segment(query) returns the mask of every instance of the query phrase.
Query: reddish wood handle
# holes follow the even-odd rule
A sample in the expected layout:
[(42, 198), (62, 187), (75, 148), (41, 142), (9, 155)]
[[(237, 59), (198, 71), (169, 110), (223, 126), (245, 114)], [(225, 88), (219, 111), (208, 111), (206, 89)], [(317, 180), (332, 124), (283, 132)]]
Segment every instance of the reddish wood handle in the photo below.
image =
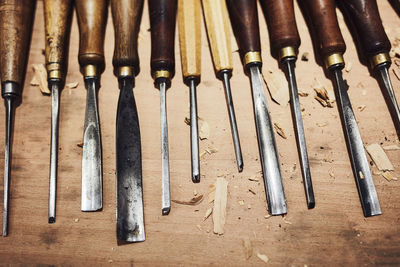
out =
[(118, 72), (119, 68), (128, 66), (133, 68), (135, 76), (140, 72), (138, 50), (138, 37), (143, 8), (143, 0), (111, 0), (111, 6), (115, 35), (115, 46), (113, 60), (114, 72), (118, 77)]
[(242, 56), (248, 52), (261, 52), (259, 29), (258, 15), (257, 10), (257, 4), (256, 0), (226, 0), (228, 9), (233, 30), (238, 43), (239, 49)]
[(294, 11), (293, 0), (259, 0), (266, 18), (270, 37), (270, 41), (272, 48), (273, 54), (278, 54), (281, 49), (287, 47), (293, 47), (297, 50), (300, 45), (300, 38), (297, 27), (295, 17)]
[(380, 53), (388, 53), (391, 48), (390, 42), (384, 30), (378, 9), (376, 0), (340, 0), (341, 7), (353, 27), (353, 31), (356, 35), (358, 42), (366, 56), (370, 57)]
[(72, 12), (72, 0), (44, 0), (45, 33), (45, 48), (46, 66), (48, 74), (48, 78), (55, 78), (64, 80), (67, 71), (68, 55), (69, 40)]
[(105, 0), (76, 0), (76, 7), (79, 29), (80, 35), (80, 39), (78, 60), (82, 68), (88, 65), (95, 65), (100, 73), (104, 71), (105, 64), (104, 55), (104, 46), (105, 28), (107, 20), (107, 6), (108, 2)]
[(23, 84), (27, 62), (30, 44), (36, 1), (28, 0), (1, 0), (0, 3), (0, 76), (1, 82), (16, 82), (21, 88)]
[(346, 46), (341, 33), (338, 23), (336, 13), (336, 7), (335, 0), (303, 0), (302, 3), (303, 3), (310, 20), (309, 21), (312, 25), (316, 39), (318, 51), (321, 57), (325, 58), (334, 53), (344, 53), (346, 49)]
[(172, 77), (175, 71), (175, 63), (174, 48), (177, 5), (177, 0), (149, 0), (149, 7), (151, 31), (151, 69), (153, 73), (159, 70), (165, 70), (169, 71)]

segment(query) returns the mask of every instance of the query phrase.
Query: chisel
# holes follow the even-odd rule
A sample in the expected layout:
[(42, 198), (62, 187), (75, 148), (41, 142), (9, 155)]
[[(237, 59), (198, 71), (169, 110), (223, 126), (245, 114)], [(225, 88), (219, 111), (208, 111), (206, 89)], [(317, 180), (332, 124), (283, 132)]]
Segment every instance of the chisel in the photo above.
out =
[(195, 183), (200, 182), (200, 171), (199, 148), (198, 128), (197, 109), (197, 97), (196, 86), (200, 83), (201, 69), (201, 9), (200, 0), (178, 0), (178, 16), (179, 38), (181, 57), (182, 73), (185, 84), (189, 86), (190, 90), (190, 122), (191, 144), (191, 158), (192, 180)]
[(78, 61), (80, 65), (80, 70), (84, 77), (85, 86), (87, 90), (86, 108), (83, 141), (82, 168), (82, 184), (81, 207), (81, 211), (94, 211), (102, 209), (102, 151), (98, 107), (97, 98), (98, 90), (100, 87), (100, 76), (105, 67), (104, 52), (104, 47), (105, 27), (107, 19), (107, 0), (76, 0), (76, 7), (80, 37)]
[(351, 25), (352, 31), (351, 31), (360, 49), (369, 61), (371, 70), (380, 78), (380, 83), (384, 94), (387, 98), (387, 103), (393, 119), (395, 127), (399, 136), (400, 136), (400, 112), (399, 108), (392, 85), (389, 74), (389, 69), (391, 64), (391, 60), (389, 54), (391, 48), (391, 44), (384, 30), (378, 9), (376, 0), (341, 0), (339, 2), (340, 6)]
[(49, 223), (54, 223), (56, 214), (56, 194), (58, 155), (59, 109), (60, 111), (60, 93), (64, 86), (67, 72), (69, 38), (72, 15), (72, 0), (44, 0), (44, 7), (45, 29), (45, 53), (48, 84), (51, 94), (52, 111), (51, 114), (51, 139), (50, 162), (49, 204), (48, 219)]
[(140, 131), (138, 115), (133, 91), (135, 76), (140, 72), (139, 63), (139, 59), (137, 47), (140, 24), (143, 8), (143, 0), (112, 0), (111, 5), (115, 36), (115, 45), (113, 61), (114, 73), (118, 78), (120, 93), (118, 103), (116, 123), (116, 169), (117, 191), (117, 239), (128, 242), (140, 242), (145, 240), (144, 216), (143, 211), (142, 164)]
[(250, 76), (252, 91), (255, 119), (259, 148), (262, 169), (268, 208), (268, 212), (272, 215), (281, 215), (287, 213), (287, 208), (285, 195), (281, 176), (279, 160), (276, 145), (272, 124), (267, 105), (261, 74), (261, 67), (262, 65), (257, 6), (256, 0), (227, 0), (227, 5), (233, 30), (238, 43), (240, 53), (246, 74)]
[(236, 120), (235, 111), (232, 98), (230, 82), (230, 77), (231, 79), (233, 69), (232, 58), (231, 41), (229, 25), (229, 16), (228, 14), (225, 0), (202, 0), (204, 15), (207, 29), (208, 39), (213, 59), (214, 67), (218, 78), (222, 80), (224, 85), (226, 102), (229, 115), (230, 123), (238, 170), (240, 173), (243, 169), (243, 161), (239, 137)]
[(290, 94), (292, 114), (298, 149), (306, 198), (308, 208), (311, 209), (315, 207), (315, 201), (312, 183), (309, 163), (303, 123), (299, 100), (298, 91), (295, 73), (295, 63), (297, 59), (298, 49), (300, 45), (300, 37), (297, 28), (294, 11), (293, 0), (260, 0), (261, 5), (267, 21), (270, 40), (272, 47), (272, 53), (279, 58), (280, 63), (285, 71), (288, 82)]
[(15, 110), (22, 100), (22, 94), (28, 58), (36, 1), (28, 0), (0, 0), (0, 79), (2, 83), (2, 94), (5, 104), (6, 113), (5, 152), (4, 185), (3, 236), (7, 236), (8, 232), (8, 218), (9, 196), (11, 173), (12, 145)]
[(343, 57), (346, 47), (338, 25), (336, 14), (336, 6), (334, 0), (303, 0), (305, 11), (308, 16), (308, 21), (313, 31), (313, 37), (317, 46), (319, 54), (324, 61), (326, 69), (331, 73), (335, 89), (338, 108), (342, 121), (344, 134), (346, 139), (351, 162), (364, 214), (367, 217), (381, 214), (380, 206), (363, 144), (356, 120), (347, 91), (348, 87), (342, 76), (342, 70), (345, 65)]
[(174, 44), (177, 7), (177, 0), (148, 0), (149, 6), (151, 33), (151, 71), (155, 87), (160, 90), (161, 132), (162, 175), (162, 215), (168, 215), (170, 211), (170, 183), (169, 160), (168, 135), (167, 115), (166, 96), (166, 91), (171, 85), (171, 80), (174, 75), (175, 71)]

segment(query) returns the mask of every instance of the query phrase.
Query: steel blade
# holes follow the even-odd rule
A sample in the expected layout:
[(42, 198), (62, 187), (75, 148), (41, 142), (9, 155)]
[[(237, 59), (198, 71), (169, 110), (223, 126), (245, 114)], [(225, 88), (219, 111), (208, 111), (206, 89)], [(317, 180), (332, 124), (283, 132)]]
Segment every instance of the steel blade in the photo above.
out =
[(168, 215), (170, 211), (171, 206), (170, 201), (170, 177), (169, 156), (168, 133), (167, 113), (166, 98), (166, 83), (162, 82), (159, 86), (160, 94), (160, 106), (161, 138), (161, 144), (162, 166), (162, 215)]
[(192, 176), (192, 180), (195, 184), (200, 182), (200, 169), (199, 148), (198, 125), (197, 101), (196, 83), (194, 79), (191, 79), (189, 84), (190, 90), (190, 123), (191, 145), (191, 160)]

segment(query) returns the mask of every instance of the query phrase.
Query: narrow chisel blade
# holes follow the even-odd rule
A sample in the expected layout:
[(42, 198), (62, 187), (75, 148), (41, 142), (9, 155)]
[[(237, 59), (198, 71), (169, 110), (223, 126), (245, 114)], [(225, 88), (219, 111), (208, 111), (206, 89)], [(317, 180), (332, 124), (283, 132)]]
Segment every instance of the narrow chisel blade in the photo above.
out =
[(117, 188), (117, 239), (128, 242), (140, 242), (145, 240), (144, 218), (143, 205), (142, 170), (141, 143), (139, 123), (136, 105), (133, 92), (133, 78), (120, 78), (120, 93), (118, 105), (116, 124), (116, 166)]
[(195, 184), (200, 182), (200, 167), (199, 148), (198, 125), (197, 101), (196, 85), (195, 80), (191, 79), (189, 84), (190, 90), (190, 122), (191, 144), (191, 158), (192, 176), (192, 180)]
[(171, 207), (170, 200), (170, 177), (169, 156), (168, 133), (167, 113), (166, 98), (166, 83), (161, 83), (159, 87), (160, 91), (160, 112), (161, 134), (161, 144), (162, 166), (162, 215), (168, 215), (170, 211)]

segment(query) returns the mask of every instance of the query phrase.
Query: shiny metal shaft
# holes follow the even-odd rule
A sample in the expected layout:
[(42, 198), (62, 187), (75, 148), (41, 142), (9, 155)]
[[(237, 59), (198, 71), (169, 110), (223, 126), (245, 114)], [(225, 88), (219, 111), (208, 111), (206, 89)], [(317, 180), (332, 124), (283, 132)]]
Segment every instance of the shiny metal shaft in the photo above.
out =
[(251, 83), (253, 99), (254, 110), (256, 125), (260, 155), (262, 167), (264, 182), (268, 206), (268, 210), (271, 215), (281, 215), (287, 213), (286, 199), (285, 197), (281, 175), (279, 161), (272, 124), (269, 114), (264, 89), (262, 83), (260, 71), (258, 66), (254, 65), (249, 68)]
[(309, 209), (314, 208), (315, 202), (314, 193), (312, 183), (309, 163), (306, 143), (304, 130), (301, 111), (299, 102), (298, 91), (295, 73), (295, 58), (287, 58), (283, 60), (287, 70), (288, 81), (290, 90), (291, 104), (294, 126), (295, 130), (299, 156), (302, 173), (303, 181), (306, 197), (307, 205)]
[(50, 174), (49, 172), (50, 179), (49, 188), (49, 192), (48, 223), (55, 223), (56, 211), (56, 201), (57, 181), (58, 143), (59, 118), (60, 93), (59, 82), (53, 82), (55, 83), (50, 82), (51, 86), (52, 109), (51, 116), (51, 139), (50, 162)]
[(196, 83), (194, 79), (191, 79), (189, 83), (190, 91), (190, 123), (191, 145), (191, 162), (192, 176), (192, 180), (195, 184), (200, 182), (200, 169), (199, 148), (198, 125), (197, 101)]
[(96, 211), (102, 209), (102, 151), (99, 119), (97, 97), (97, 92), (99, 85), (98, 77), (89, 77), (84, 79), (87, 91), (86, 107), (83, 142), (82, 165), (82, 183), (81, 206), (81, 211)]
[(381, 214), (380, 206), (368, 162), (365, 152), (364, 147), (358, 127), (356, 119), (354, 115), (347, 91), (348, 87), (343, 80), (341, 68), (330, 68), (334, 77), (338, 107), (340, 112), (341, 119), (344, 126), (343, 128), (348, 147), (351, 162), (357, 185), (364, 214), (365, 217), (367, 217)]
[(233, 141), (233, 143), (235, 151), (236, 160), (239, 173), (240, 172), (242, 172), (243, 168), (243, 161), (240, 142), (237, 125), (236, 120), (235, 112), (232, 97), (230, 83), (230, 79), (231, 73), (227, 71), (223, 71), (222, 74), (225, 91), (226, 102), (229, 115), (230, 122)]
[(165, 82), (161, 82), (159, 85), (160, 95), (160, 104), (161, 126), (161, 144), (162, 150), (161, 148), (162, 162), (162, 215), (168, 215), (170, 211), (171, 206), (170, 201), (170, 177), (169, 156), (168, 133), (167, 113), (166, 98), (166, 92), (167, 86)]

